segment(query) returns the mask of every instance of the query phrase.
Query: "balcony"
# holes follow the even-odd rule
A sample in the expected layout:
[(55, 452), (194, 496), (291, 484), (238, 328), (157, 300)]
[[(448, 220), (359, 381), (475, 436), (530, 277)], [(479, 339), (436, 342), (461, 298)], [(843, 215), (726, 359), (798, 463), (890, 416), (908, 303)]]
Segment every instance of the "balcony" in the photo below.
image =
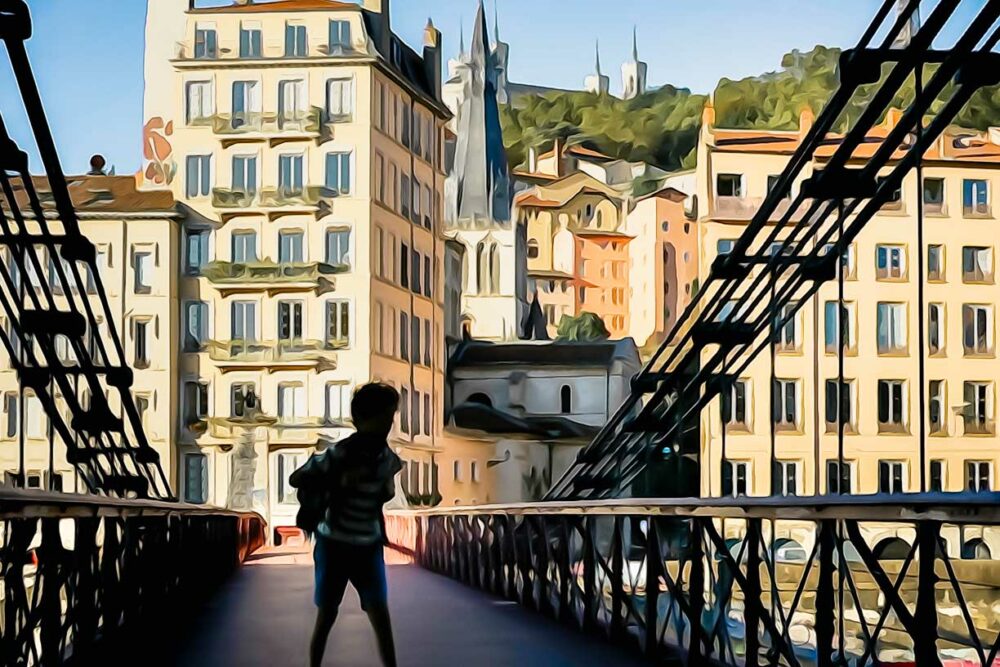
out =
[(201, 274), (225, 296), (265, 291), (269, 296), (284, 293), (311, 292), (320, 295), (333, 291), (336, 286), (334, 275), (348, 271), (348, 266), (322, 263), (279, 263), (268, 261), (249, 263), (220, 262), (211, 262), (203, 268)]
[(206, 445), (219, 444), (227, 448), (249, 432), (253, 432), (256, 440), (265, 440), (270, 447), (300, 446), (319, 446), (336, 442), (347, 434), (344, 424), (332, 423), (323, 417), (289, 417), (277, 415), (259, 414), (251, 418), (234, 416), (228, 417), (213, 417), (208, 420), (207, 438), (201, 442)]
[(964, 431), (964, 435), (991, 436), (996, 434), (995, 421), (978, 415), (968, 414), (963, 417)]
[(244, 370), (259, 370), (269, 372), (284, 370), (312, 370), (318, 372), (337, 369), (336, 351), (346, 347), (346, 343), (326, 342), (311, 340), (260, 341), (228, 340), (230, 341), (211, 341), (206, 345), (209, 357), (223, 373)]
[(232, 67), (248, 61), (264, 64), (273, 64), (279, 61), (316, 59), (322, 61), (366, 57), (370, 54), (365, 39), (352, 39), (351, 44), (330, 43), (322, 44), (314, 49), (310, 48), (305, 55), (286, 55), (284, 42), (272, 43), (265, 43), (261, 54), (241, 58), (238, 41), (234, 40), (220, 39), (214, 51), (205, 56), (196, 56), (194, 40), (179, 41), (174, 43), (173, 56), (172, 60), (176, 66), (185, 68), (200, 67)]
[(236, 217), (252, 215), (267, 215), (270, 221), (288, 215), (302, 214), (313, 215), (318, 219), (330, 214), (332, 210), (332, 200), (342, 195), (338, 191), (324, 186), (307, 186), (301, 189), (290, 189), (278, 187), (267, 187), (255, 192), (225, 188), (214, 188), (212, 194), (212, 205), (221, 211), (221, 217), (224, 223)]
[[(717, 219), (739, 221), (749, 221), (753, 219), (764, 202), (763, 198), (740, 197), (730, 196), (719, 196), (714, 199), (711, 217)], [(770, 219), (772, 221), (780, 220), (787, 214), (793, 202), (793, 199), (784, 199), (780, 201)], [(807, 206), (801, 204), (792, 216), (791, 221), (796, 222), (801, 220)]]
[(323, 110), (317, 106), (307, 111), (299, 111), (288, 113), (271, 113), (251, 112), (236, 114), (217, 114), (207, 118), (192, 120), (192, 125), (210, 127), (215, 135), (219, 136), (224, 148), (241, 143), (266, 142), (272, 147), (291, 142), (312, 140), (319, 144), (333, 137)]

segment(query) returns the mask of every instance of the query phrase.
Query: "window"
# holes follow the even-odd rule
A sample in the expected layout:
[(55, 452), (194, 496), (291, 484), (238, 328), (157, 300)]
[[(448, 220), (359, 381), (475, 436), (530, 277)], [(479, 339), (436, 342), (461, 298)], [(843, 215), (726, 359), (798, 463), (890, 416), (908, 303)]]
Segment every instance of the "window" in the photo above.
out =
[(929, 408), (928, 413), (930, 429), (930, 433), (943, 433), (946, 429), (946, 414), (945, 381), (941, 380), (931, 380), (929, 383)]
[(733, 250), (735, 246), (736, 241), (733, 239), (721, 239), (717, 241), (717, 255), (726, 255), (730, 254)]
[(256, 331), (256, 303), (251, 301), (234, 301), (231, 306), (231, 340), (239, 342), (253, 342), (257, 340)]
[(426, 256), (424, 263), (424, 296), (429, 298), (433, 297), (432, 290), (433, 283), (432, 278), (432, 260), (430, 256)]
[(931, 460), (930, 467), (929, 492), (943, 492), (945, 488), (945, 462), (942, 460)]
[(413, 399), (410, 404), (411, 420), (412, 434), (415, 436), (419, 435), (421, 430), (420, 423), (421, 392), (414, 390)]
[[(771, 195), (774, 190), (777, 186), (780, 179), (780, 175), (769, 175), (767, 178), (767, 194)], [(791, 187), (785, 192), (783, 194), (783, 198), (787, 199), (791, 198)]]
[(25, 403), (25, 412), (24, 416), (26, 425), (26, 433), (27, 437), (35, 439), (46, 438), (46, 418), (41, 401), (34, 394), (26, 394)]
[(347, 385), (339, 383), (327, 383), (325, 389), (325, 419), (328, 424), (338, 424), (342, 423), (347, 412), (347, 406), (350, 397)]
[(570, 414), (572, 411), (572, 391), (571, 387), (567, 385), (562, 385), (560, 392), (560, 410), (562, 414)]
[(970, 283), (983, 283), (992, 282), (993, 277), (992, 254), (992, 248), (986, 247), (973, 247), (967, 246), (963, 248), (963, 282)]
[(847, 302), (839, 309), (840, 317), (838, 319), (838, 301), (827, 301), (824, 305), (825, 318), (824, 323), (824, 342), (826, 354), (836, 354), (838, 349), (838, 337), (842, 337), (844, 350), (854, 349), (854, 330), (852, 324), (852, 304)]
[(411, 319), (412, 358), (413, 364), (420, 364), (422, 360), (421, 351), (422, 351), (421, 338), (421, 318), (416, 316)]
[(211, 118), (215, 113), (214, 89), (210, 81), (187, 82), (186, 89), (186, 123), (193, 124)]
[(194, 351), (202, 349), (208, 339), (208, 303), (203, 301), (190, 301), (185, 304), (184, 347), (185, 351)]
[(184, 383), (184, 413), (185, 423), (189, 425), (202, 421), (208, 416), (208, 386), (205, 382), (189, 381)]
[(876, 253), (877, 278), (881, 280), (896, 280), (905, 279), (906, 275), (905, 256), (905, 250), (903, 246), (895, 245), (877, 245)]
[(942, 245), (929, 245), (927, 257), (927, 277), (929, 281), (939, 282), (945, 280), (944, 265), (944, 254)]
[[(430, 393), (424, 393), (424, 420), (423, 425), (424, 431), (424, 435), (429, 436), (431, 435), (431, 397)], [(478, 477), (478, 476), (474, 468), (474, 476)], [(478, 482), (478, 478), (473, 480)]]
[[(896, 185), (891, 191), (887, 200), (882, 209), (893, 210), (900, 210), (902, 203), (902, 190), (900, 185)], [(888, 180), (888, 177), (878, 177), (877, 180), (880, 190), (883, 186), (884, 182)]]
[(259, 58), (263, 56), (262, 47), (262, 33), (260, 27), (254, 26), (242, 25), (240, 32), (240, 58)]
[(140, 251), (134, 253), (133, 260), (135, 273), (134, 274), (134, 291), (138, 294), (147, 294), (151, 292), (153, 273), (153, 254), (148, 251)]
[(933, 355), (941, 353), (944, 349), (945, 313), (943, 304), (936, 303), (928, 304), (928, 333), (927, 338), (929, 354)]
[(749, 462), (724, 461), (722, 468), (722, 495), (734, 497), (745, 496), (748, 494)]
[(232, 189), (234, 193), (240, 193), (250, 195), (256, 194), (257, 190), (257, 158), (255, 155), (249, 156), (238, 156), (233, 156), (232, 167)]
[(303, 323), (303, 303), (299, 301), (283, 301), (278, 303), (278, 340), (286, 342), (302, 339)]
[(307, 100), (304, 80), (285, 80), (278, 83), (278, 117), (280, 129), (285, 129), (285, 125), (291, 125), (290, 129), (294, 129), (296, 123), (304, 119), (307, 113)]
[(826, 492), (829, 494), (848, 494), (852, 493), (853, 465), (849, 462), (842, 462), (834, 460), (828, 460), (826, 468)]
[(279, 421), (287, 422), (300, 420), (306, 416), (306, 397), (305, 386), (300, 383), (284, 383), (278, 385), (278, 417)]
[(411, 280), (411, 288), (414, 293), (419, 294), (421, 293), (421, 267), (422, 263), (421, 254), (414, 248), (411, 252), (412, 263), (411, 266), (412, 275)]
[(326, 263), (335, 266), (350, 266), (350, 229), (329, 229), (326, 234), (326, 255), (325, 259)]
[(980, 179), (963, 179), (963, 214), (967, 217), (977, 217), (988, 216), (990, 213), (988, 181)]
[(410, 277), (409, 263), (410, 253), (408, 245), (406, 243), (400, 242), (399, 259), (400, 263), (399, 278), (401, 286), (408, 289)]
[(825, 420), (829, 430), (836, 430), (839, 410), (840, 418), (845, 427), (853, 423), (853, 381), (845, 380), (841, 386), (839, 405), (838, 401), (837, 380), (825, 380)]
[(132, 340), (135, 353), (135, 357), (133, 357), (133, 365), (137, 368), (149, 368), (149, 320), (142, 320), (134, 319), (132, 322)]
[[(404, 434), (410, 434), (409, 415), (409, 391), (407, 387), (402, 387), (400, 394), (400, 402), (399, 411), (400, 429)], [(416, 483), (411, 482), (414, 491), (416, 491), (420, 481), (417, 478)]]
[(431, 323), (429, 319), (425, 319), (424, 322), (424, 339), (425, 343), (424, 348), (424, 365), (429, 367), (432, 365), (431, 356), (432, 341), (431, 336)]
[(201, 155), (199, 156), (188, 156), (186, 160), (186, 196), (190, 198), (207, 197), (211, 191), (211, 155)]
[(899, 432), (905, 428), (904, 415), (905, 395), (904, 397), (905, 383), (901, 380), (878, 380), (878, 416), (880, 432)]
[(400, 178), (400, 210), (402, 217), (409, 219), (410, 215), (410, 208), (412, 197), (410, 176), (403, 174)]
[(327, 106), (326, 110), (327, 120), (331, 122), (346, 122), (351, 120), (353, 116), (354, 99), (352, 79), (330, 79), (327, 84)]
[(404, 312), (400, 312), (399, 337), (400, 351), (400, 355), (403, 360), (409, 360), (409, 321), (408, 315)]
[(993, 398), (992, 383), (986, 382), (964, 382), (963, 386), (964, 404), (963, 413), (965, 434), (987, 434), (992, 432), (992, 424)]
[(14, 393), (8, 393), (4, 395), (4, 408), (6, 416), (6, 436), (11, 439), (17, 435), (19, 428), (19, 423), (18, 394)]
[(285, 264), (292, 263), (304, 263), (304, 233), (300, 231), (284, 231), (279, 233), (279, 263)]
[(776, 461), (774, 465), (774, 473), (772, 477), (772, 494), (780, 496), (793, 496), (798, 495), (798, 475), (799, 463), (795, 461)]
[(462, 482), (462, 465), (460, 460), (454, 460), (453, 463), (453, 477), (454, 481), (458, 482)]
[[(848, 245), (841, 257), (840, 270), (843, 274), (845, 280), (855, 280), (855, 254), (853, 245)], [(824, 245), (821, 251), (821, 256), (824, 256), (835, 250), (835, 244), (829, 243)]]
[(904, 463), (897, 461), (884, 461), (879, 461), (879, 493), (888, 494), (905, 493)]
[(279, 156), (279, 164), (278, 187), (281, 196), (300, 195), (303, 190), (303, 166), (304, 160), (302, 154), (287, 154)]
[(719, 174), (717, 177), (717, 194), (721, 197), (743, 197), (743, 174)]
[(340, 153), (329, 153), (326, 157), (326, 187), (330, 190), (341, 195), (349, 195), (351, 192), (351, 153), (342, 152)]
[(308, 49), (306, 26), (287, 23), (285, 33), (285, 57), (307, 57)]
[(297, 490), (290, 483), (290, 477), (292, 473), (305, 463), (310, 455), (306, 453), (281, 452), (276, 455), (277, 499), (278, 504), (297, 505)]
[(209, 260), (209, 231), (202, 229), (186, 229), (186, 244), (185, 269), (186, 273), (190, 275), (198, 275)]
[(242, 231), (238, 232), (234, 232), (231, 239), (231, 250), (232, 262), (237, 263), (252, 263), (257, 261), (257, 235), (255, 231)]
[(925, 209), (928, 213), (942, 213), (944, 209), (945, 193), (944, 178), (925, 178), (923, 185), (923, 198)]
[(722, 394), (722, 416), (724, 423), (732, 427), (747, 427), (749, 423), (748, 418), (749, 380), (741, 379), (734, 381), (729, 391)]
[(992, 313), (991, 306), (986, 305), (964, 304), (962, 308), (963, 316), (963, 342), (965, 355), (989, 354), (992, 352)]
[(966, 491), (983, 493), (991, 491), (992, 464), (987, 461), (966, 461)]
[(780, 428), (788, 429), (793, 428), (798, 424), (798, 407), (797, 392), (798, 384), (796, 380), (782, 379), (774, 379), (772, 387), (772, 414), (775, 424)]
[(256, 396), (256, 388), (254, 383), (249, 383), (244, 382), (231, 384), (231, 406), (230, 413), (233, 418), (241, 418), (247, 415), (247, 411), (250, 406), (247, 405), (250, 395)]
[(235, 81), (232, 86), (232, 110), (231, 125), (234, 130), (245, 127), (259, 127), (258, 123), (262, 103), (260, 93), (260, 84), (256, 81)]
[(329, 34), (328, 55), (338, 55), (351, 50), (351, 26), (350, 22), (341, 20), (331, 20), (329, 23)]
[(214, 59), (218, 57), (217, 34), (215, 28), (196, 28), (195, 33), (195, 42), (194, 57), (197, 59)]
[(901, 303), (877, 303), (877, 328), (878, 350), (879, 354), (887, 354), (905, 352), (906, 348), (906, 336), (905, 305)]
[(186, 454), (184, 458), (185, 502), (195, 504), (203, 504), (207, 502), (207, 488), (208, 484), (207, 463), (207, 457), (202, 454)]
[(336, 300), (327, 302), (326, 309), (327, 326), (326, 331), (326, 344), (331, 347), (346, 347), (350, 342), (350, 302), (345, 300)]
[(786, 351), (795, 351), (798, 347), (798, 326), (797, 303), (791, 302), (783, 306), (775, 324), (777, 338), (776, 343), (779, 350)]

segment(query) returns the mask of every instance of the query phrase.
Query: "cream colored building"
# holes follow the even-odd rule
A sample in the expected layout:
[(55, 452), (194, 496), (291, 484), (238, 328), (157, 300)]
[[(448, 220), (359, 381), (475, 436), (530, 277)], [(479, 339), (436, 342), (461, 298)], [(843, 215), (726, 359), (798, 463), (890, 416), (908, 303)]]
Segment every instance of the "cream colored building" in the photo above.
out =
[[(950, 129), (927, 154), (924, 185), (918, 190), (915, 172), (907, 175), (899, 196), (870, 221), (845, 255), (845, 380), (844, 491), (859, 493), (920, 491), (918, 355), (926, 356), (927, 404), (927, 490), (976, 491), (995, 487), (1000, 447), (996, 430), (996, 379), (1000, 374), (996, 353), (996, 311), (1000, 290), (995, 279), (997, 236), (993, 194), (1000, 185), (1000, 134)], [(773, 470), (770, 430), (770, 354), (763, 352), (741, 377), (732, 395), (723, 456), (722, 413), (718, 399), (701, 416), (703, 494), (807, 494), (835, 492), (838, 482), (837, 389), (837, 281), (825, 284), (781, 334), (775, 357), (778, 399)], [(761, 132), (716, 128), (712, 107), (707, 108), (699, 142), (696, 186), (702, 284), (718, 254), (729, 251), (767, 194), (774, 177), (781, 173), (812, 121), (812, 113), (804, 113), (800, 132)], [(924, 351), (918, 346), (917, 197), (925, 198), (926, 340)], [(858, 150), (857, 165), (870, 157), (899, 115), (894, 110)], [(819, 165), (837, 149), (835, 143), (820, 150)], [(806, 168), (801, 178), (810, 176), (815, 164)]]
[[(81, 230), (96, 246), (98, 266), (114, 321), (102, 324), (115, 326), (123, 342), (127, 363), (135, 370), (133, 396), (151, 446), (156, 450), (171, 486), (176, 489), (178, 478), (176, 451), (178, 393), (178, 352), (173, 344), (179, 304), (177, 272), (181, 219), (170, 192), (138, 192), (135, 176), (68, 176), (69, 194), (79, 217)], [(9, 358), (0, 362), (0, 391), (3, 397), (3, 418), (0, 427), (0, 469), (4, 474), (4, 485), (85, 493), (87, 487), (67, 461), (67, 445), (56, 434), (50, 441), (49, 422), (40, 401), (28, 390), (20, 396), (18, 378)], [(47, 257), (42, 250), (40, 258), (50, 275), (37, 277), (33, 272), (22, 279), (26, 288), (60, 284), (54, 272), (54, 258)], [(35, 178), (35, 188), (45, 208), (54, 205), (46, 180)], [(98, 314), (104, 312), (93, 282), (88, 278), (83, 288)], [(14, 192), (24, 211), (28, 208), (24, 191), (18, 186)], [(74, 363), (72, 352), (63, 345), (67, 363)], [(66, 299), (60, 288), (53, 293), (58, 302)], [(97, 334), (106, 342), (110, 340), (106, 329)], [(115, 398), (110, 406), (114, 412), (121, 409)], [(24, 458), (23, 480), (21, 468), (22, 443)], [(81, 388), (81, 400), (85, 401), (86, 390)], [(1, 324), (9, 335), (8, 321)]]
[[(398, 387), (404, 400), (391, 442), (407, 464), (409, 486), (430, 490), (442, 423), (443, 344), (442, 131), (449, 114), (440, 100), (441, 34), (428, 23), (421, 55), (392, 33), (388, 0), (367, 0), (361, 5), (330, 0), (289, 0), (200, 8), (191, 0), (149, 0), (146, 37), (145, 136), (147, 186), (169, 188), (193, 212), (184, 228), (183, 253), (172, 268), (180, 277), (182, 300), (174, 334), (183, 350), (180, 367), (182, 496), (193, 501), (232, 505), (232, 484), (253, 454), (252, 504), (277, 528), (294, 524), (296, 503), (286, 477), (312, 453), (350, 433), (349, 402), (354, 387), (376, 378)], [(247, 405), (246, 396), (252, 391), (260, 405)]]

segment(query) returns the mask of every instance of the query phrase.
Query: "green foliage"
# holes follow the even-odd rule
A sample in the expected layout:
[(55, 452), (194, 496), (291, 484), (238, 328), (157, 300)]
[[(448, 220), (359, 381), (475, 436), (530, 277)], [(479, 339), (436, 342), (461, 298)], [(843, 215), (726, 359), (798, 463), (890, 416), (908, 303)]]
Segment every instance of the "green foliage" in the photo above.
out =
[(583, 312), (578, 316), (574, 317), (565, 315), (561, 318), (557, 328), (557, 340), (568, 341), (600, 341), (610, 339), (610, 334), (601, 318), (596, 314), (589, 312)]
[[(514, 105), (502, 108), (502, 123), (511, 165), (524, 165), (529, 147), (548, 151), (556, 138), (585, 143), (606, 154), (631, 161), (644, 161), (668, 170), (692, 168), (695, 164), (697, 138), (706, 96), (666, 85), (631, 101), (579, 92), (556, 92), (519, 98)], [(801, 111), (808, 106), (818, 115), (839, 86), (838, 62), (841, 50), (818, 45), (808, 52), (794, 50), (783, 57), (780, 70), (735, 81), (722, 78), (713, 94), (718, 127), (770, 130), (797, 130)], [(980, 89), (955, 120), (958, 126), (981, 130), (1000, 124), (1000, 87)], [(851, 126), (866, 109), (879, 84), (859, 88), (836, 125), (839, 130)], [(892, 105), (904, 109), (915, 97), (912, 77), (895, 97)], [(953, 89), (951, 83), (931, 110), (938, 111)], [(927, 81), (933, 74), (933, 67), (927, 67)]]

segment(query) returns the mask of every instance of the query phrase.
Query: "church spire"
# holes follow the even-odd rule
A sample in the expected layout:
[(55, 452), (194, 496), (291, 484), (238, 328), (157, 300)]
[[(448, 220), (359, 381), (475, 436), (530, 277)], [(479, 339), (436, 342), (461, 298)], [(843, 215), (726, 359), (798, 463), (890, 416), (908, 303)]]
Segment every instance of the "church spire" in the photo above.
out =
[(465, 47), (464, 30), (464, 20), (460, 24), (460, 35), (459, 56), (461, 57), (465, 55), (466, 51)]
[(595, 41), (595, 70), (597, 75), (600, 76), (602, 75), (601, 68), (600, 56), (599, 45), (599, 39)]
[(498, 0), (494, 0), (494, 43), (498, 45), (500, 42), (499, 23)]
[(638, 54), (637, 41), (637, 28), (634, 24), (633, 29), (633, 34), (632, 57), (634, 62), (638, 62), (639, 58)]

